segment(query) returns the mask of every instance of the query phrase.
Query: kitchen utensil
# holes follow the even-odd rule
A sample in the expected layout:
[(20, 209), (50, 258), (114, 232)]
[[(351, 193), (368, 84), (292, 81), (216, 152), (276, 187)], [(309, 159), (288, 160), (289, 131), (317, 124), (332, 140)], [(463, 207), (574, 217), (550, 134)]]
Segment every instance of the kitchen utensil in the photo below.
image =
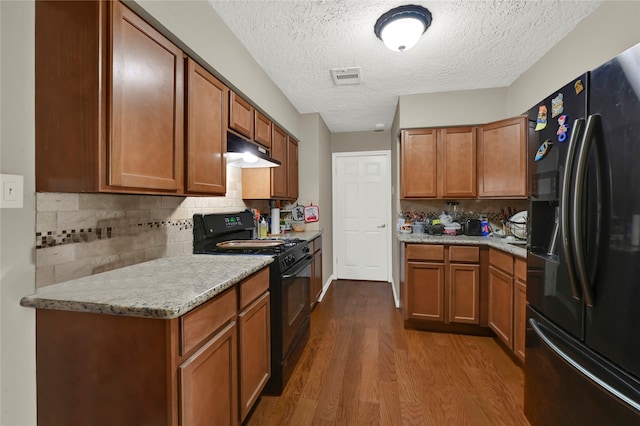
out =
[(298, 205), (294, 207), (293, 207), (291, 211), (292, 219), (294, 221), (303, 222), (304, 220), (304, 206)]
[(412, 232), (413, 228), (413, 226), (414, 225), (405, 223), (405, 224), (402, 225), (401, 228), (400, 232), (404, 234), (408, 234)]
[(434, 235), (442, 235), (444, 229), (444, 225), (440, 223), (433, 225), (431, 225), (430, 230), (431, 231), (430, 233)]
[(525, 239), (527, 238), (527, 232), (528, 214), (526, 210), (525, 211), (521, 211), (510, 217), (507, 223), (507, 228), (509, 232), (513, 235), (518, 238)]
[(425, 232), (425, 222), (415, 222), (413, 225), (413, 233), (420, 234), (424, 234)]
[(319, 207), (311, 203), (309, 206), (305, 206), (304, 209), (304, 219), (305, 223), (319, 222)]
[(448, 235), (454, 236), (458, 234), (461, 228), (460, 224), (456, 222), (452, 222), (451, 224), (445, 225), (443, 230), (443, 234)]

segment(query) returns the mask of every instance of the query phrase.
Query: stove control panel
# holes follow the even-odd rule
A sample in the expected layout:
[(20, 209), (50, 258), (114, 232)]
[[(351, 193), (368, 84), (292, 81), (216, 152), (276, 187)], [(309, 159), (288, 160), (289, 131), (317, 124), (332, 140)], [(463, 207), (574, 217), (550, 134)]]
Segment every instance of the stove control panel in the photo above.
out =
[(294, 256), (292, 255), (288, 255), (284, 257), (281, 262), (286, 267), (288, 267), (295, 263), (296, 260)]
[(242, 227), (243, 225), (242, 218), (239, 216), (226, 216), (228, 217), (224, 217), (225, 226), (228, 228), (237, 227)]

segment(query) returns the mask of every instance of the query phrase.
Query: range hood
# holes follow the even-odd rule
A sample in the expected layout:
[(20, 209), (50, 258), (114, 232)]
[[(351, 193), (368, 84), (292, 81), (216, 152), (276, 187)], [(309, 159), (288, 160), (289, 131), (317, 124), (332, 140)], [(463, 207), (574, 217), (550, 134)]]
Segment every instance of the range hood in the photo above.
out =
[(243, 168), (253, 168), (276, 167), (280, 166), (281, 162), (270, 157), (270, 153), (268, 149), (261, 147), (230, 132), (227, 132), (227, 152), (226, 156), (228, 165)]

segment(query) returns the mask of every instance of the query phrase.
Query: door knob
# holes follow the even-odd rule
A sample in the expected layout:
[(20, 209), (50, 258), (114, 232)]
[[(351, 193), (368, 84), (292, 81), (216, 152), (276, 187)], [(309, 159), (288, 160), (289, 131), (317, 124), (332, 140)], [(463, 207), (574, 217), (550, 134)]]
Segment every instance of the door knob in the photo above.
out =
[(381, 224), (383, 225), (378, 225), (377, 228), (385, 228), (386, 226), (386, 224)]

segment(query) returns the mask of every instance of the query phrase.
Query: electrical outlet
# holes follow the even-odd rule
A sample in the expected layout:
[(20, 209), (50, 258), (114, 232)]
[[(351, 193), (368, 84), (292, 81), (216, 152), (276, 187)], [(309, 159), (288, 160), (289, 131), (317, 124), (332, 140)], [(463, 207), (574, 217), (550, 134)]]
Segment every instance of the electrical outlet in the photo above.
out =
[(0, 186), (2, 193), (0, 197), (0, 208), (23, 208), (23, 176), (19, 175), (0, 174)]

